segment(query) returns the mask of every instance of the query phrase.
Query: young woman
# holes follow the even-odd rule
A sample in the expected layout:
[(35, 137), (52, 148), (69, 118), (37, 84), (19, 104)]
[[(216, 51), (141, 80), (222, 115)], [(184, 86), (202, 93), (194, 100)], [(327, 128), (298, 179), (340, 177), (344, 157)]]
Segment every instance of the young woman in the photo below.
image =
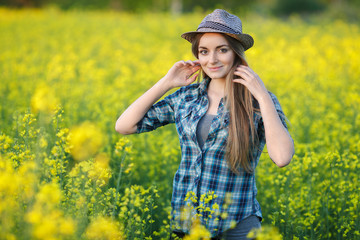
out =
[[(283, 167), (289, 164), (294, 153), (294, 144), (288, 132), (284, 114), (276, 97), (267, 90), (259, 76), (250, 68), (245, 60), (244, 51), (253, 46), (253, 39), (250, 35), (242, 33), (242, 24), (239, 18), (223, 10), (218, 9), (204, 18), (196, 31), (185, 33), (181, 36), (192, 43), (192, 49), (197, 61), (180, 61), (174, 64), (167, 74), (149, 90), (132, 104), (119, 118), (116, 123), (116, 131), (122, 134), (129, 134), (150, 131), (170, 123), (175, 123), (179, 137), (182, 155), (179, 168), (174, 177), (172, 200), (172, 227), (175, 234), (180, 237), (189, 232), (189, 224), (181, 217), (181, 213), (189, 203), (196, 215), (201, 195), (213, 192), (216, 196), (206, 204), (211, 209), (216, 209), (216, 216), (210, 216), (208, 211), (202, 212), (200, 218), (201, 222), (211, 232), (213, 239), (245, 239), (249, 231), (255, 227), (259, 228), (262, 217), (260, 206), (256, 198), (255, 170), (266, 141), (269, 156), (277, 166)], [(174, 93), (158, 101), (166, 92), (177, 87), (182, 87)], [(185, 197), (189, 191), (197, 197), (197, 201), (192, 201)], [(192, 84), (199, 75), (204, 79), (199, 83)]]

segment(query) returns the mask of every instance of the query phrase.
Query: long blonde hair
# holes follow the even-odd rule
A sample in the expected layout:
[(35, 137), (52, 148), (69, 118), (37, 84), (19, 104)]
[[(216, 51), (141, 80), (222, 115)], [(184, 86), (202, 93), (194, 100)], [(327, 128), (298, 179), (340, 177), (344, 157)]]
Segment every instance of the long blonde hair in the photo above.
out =
[[(235, 69), (241, 64), (246, 65), (244, 50), (243, 46), (235, 39), (225, 34), (222, 34), (227, 41), (230, 47), (235, 53), (236, 55), (233, 66), (226, 78), (225, 91), (225, 103), (230, 115), (230, 120), (228, 132), (228, 136), (225, 156), (228, 162), (230, 168), (234, 173), (239, 174), (239, 167), (241, 166), (246, 172), (251, 173), (255, 170), (251, 167), (252, 155), (252, 149), (256, 146), (257, 136), (254, 125), (253, 118), (254, 111), (260, 111), (254, 107), (254, 101), (256, 101), (252, 96), (249, 90), (244, 85), (236, 83), (233, 83)], [(200, 39), (203, 34), (198, 34), (192, 44), (192, 51), (196, 58), (198, 58), (198, 48)], [(205, 73), (202, 71), (203, 76), (207, 77)]]

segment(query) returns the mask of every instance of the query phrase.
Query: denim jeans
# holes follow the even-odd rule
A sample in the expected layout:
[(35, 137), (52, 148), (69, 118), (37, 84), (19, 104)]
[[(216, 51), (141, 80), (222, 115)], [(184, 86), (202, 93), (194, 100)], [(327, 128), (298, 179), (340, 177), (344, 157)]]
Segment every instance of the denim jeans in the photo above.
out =
[[(223, 240), (248, 240), (250, 239), (246, 237), (249, 232), (254, 228), (261, 228), (261, 224), (260, 220), (257, 216), (251, 215), (243, 220), (239, 223), (237, 224), (235, 228), (227, 230), (219, 236), (211, 238), (213, 240), (218, 240), (222, 239)], [(186, 234), (179, 232), (172, 232), (175, 233), (181, 240), (185, 235)], [(175, 239), (171, 237), (170, 237), (170, 240)]]

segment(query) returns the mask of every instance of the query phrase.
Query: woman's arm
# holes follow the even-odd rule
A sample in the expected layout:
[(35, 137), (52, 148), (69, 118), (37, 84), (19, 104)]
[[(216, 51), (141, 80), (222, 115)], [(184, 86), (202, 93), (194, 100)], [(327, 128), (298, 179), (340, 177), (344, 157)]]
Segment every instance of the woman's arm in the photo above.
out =
[(250, 67), (241, 65), (235, 70), (235, 75), (242, 77), (239, 79), (234, 79), (234, 82), (240, 83), (247, 87), (254, 97), (255, 97), (259, 104), (265, 130), (265, 135), (267, 147), (268, 152), (270, 157), (279, 167), (283, 167), (289, 164), (291, 160), (294, 153), (294, 144), (292, 139), (289, 133), (282, 123), (271, 97), (262, 81), (259, 77)]
[(268, 152), (270, 157), (279, 167), (283, 167), (289, 164), (293, 156), (294, 152), (294, 144), (292, 139), (289, 133), (282, 123), (271, 97), (268, 93), (258, 100), (263, 121), (265, 132), (266, 143)]
[(137, 129), (137, 124), (144, 116), (151, 106), (167, 92), (171, 87), (167, 85), (167, 81), (164, 78), (159, 81), (150, 89), (146, 92), (128, 107), (121, 115), (116, 122), (115, 130), (119, 133), (124, 135), (131, 134), (135, 133)]
[(181, 61), (174, 64), (167, 74), (160, 80), (150, 89), (146, 92), (127, 108), (121, 115), (116, 122), (115, 130), (121, 134), (134, 134), (137, 130), (137, 123), (142, 119), (153, 104), (157, 101), (168, 91), (173, 88), (178, 87), (185, 86), (191, 84), (196, 78), (198, 74), (194, 74), (200, 67), (197, 61)]

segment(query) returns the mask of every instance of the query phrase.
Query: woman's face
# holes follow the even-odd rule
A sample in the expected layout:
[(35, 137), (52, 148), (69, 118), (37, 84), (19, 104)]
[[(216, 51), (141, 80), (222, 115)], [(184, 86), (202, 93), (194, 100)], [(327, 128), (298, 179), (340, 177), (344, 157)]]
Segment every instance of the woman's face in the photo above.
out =
[(218, 79), (225, 80), (225, 79), (232, 67), (236, 56), (234, 51), (230, 47), (228, 43), (223, 35), (219, 33), (205, 33), (200, 39), (199, 43), (198, 52), (198, 58), (202, 68), (205, 73), (212, 79)]

